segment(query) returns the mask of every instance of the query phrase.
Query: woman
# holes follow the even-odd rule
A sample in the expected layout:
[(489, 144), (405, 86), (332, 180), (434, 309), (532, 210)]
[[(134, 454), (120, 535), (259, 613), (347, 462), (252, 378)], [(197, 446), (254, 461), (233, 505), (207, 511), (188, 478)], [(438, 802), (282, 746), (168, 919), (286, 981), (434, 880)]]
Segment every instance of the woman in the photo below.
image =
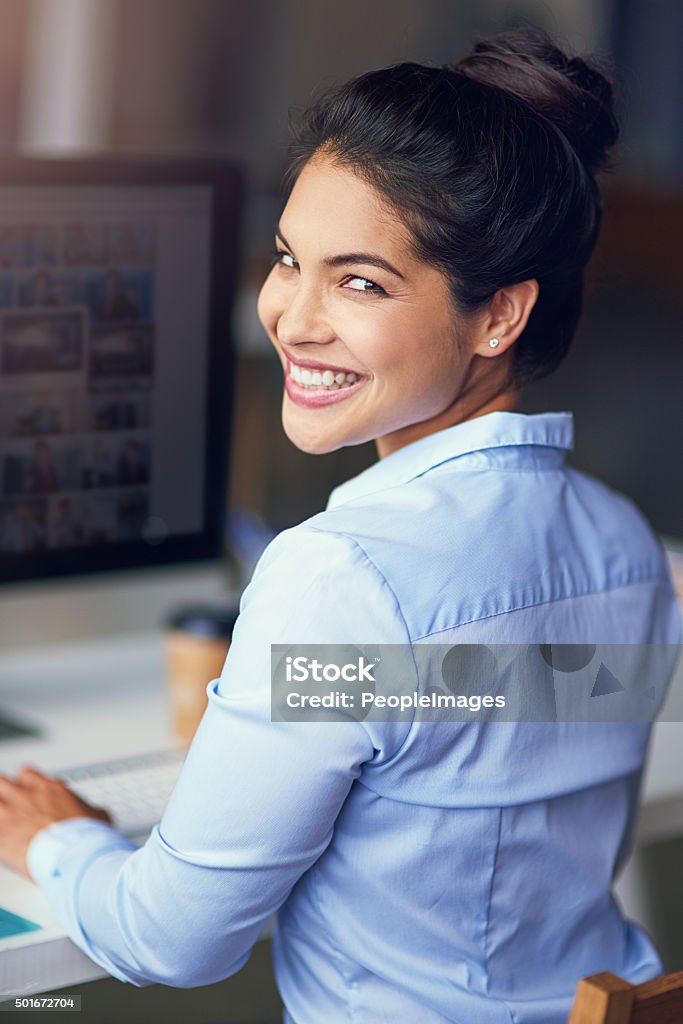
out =
[[(154, 980), (187, 987), (224, 978), (242, 966), (269, 915), (278, 911), (274, 962), (288, 1022), (564, 1022), (579, 977), (607, 969), (637, 982), (659, 973), (660, 963), (648, 937), (621, 916), (609, 888), (630, 836), (649, 723), (553, 721), (531, 709), (521, 721), (427, 722), (414, 715), (335, 722), (271, 719), (271, 644), (401, 645), (417, 654), (430, 643), (483, 650), (487, 666), (498, 645), (527, 645), (533, 675), (543, 672), (538, 645), (676, 644), (682, 627), (661, 546), (631, 502), (564, 463), (573, 441), (571, 413), (515, 413), (521, 385), (550, 372), (565, 357), (580, 314), (583, 269), (600, 231), (600, 200), (594, 177), (617, 133), (609, 84), (598, 70), (557, 50), (543, 34), (525, 30), (483, 41), (456, 67), (430, 68), (407, 63), (364, 76), (332, 92), (307, 113), (296, 138), (288, 199), (277, 232), (274, 265), (259, 298), (259, 313), (284, 369), (283, 425), (297, 447), (316, 454), (375, 439), (380, 461), (333, 492), (326, 510), (271, 542), (244, 594), (232, 647), (161, 825), (139, 851), (58, 785), (28, 770), (0, 787), (4, 858), (29, 871), (49, 891), (77, 942), (117, 977), (142, 985)], [(427, 692), (415, 658), (406, 689)]]

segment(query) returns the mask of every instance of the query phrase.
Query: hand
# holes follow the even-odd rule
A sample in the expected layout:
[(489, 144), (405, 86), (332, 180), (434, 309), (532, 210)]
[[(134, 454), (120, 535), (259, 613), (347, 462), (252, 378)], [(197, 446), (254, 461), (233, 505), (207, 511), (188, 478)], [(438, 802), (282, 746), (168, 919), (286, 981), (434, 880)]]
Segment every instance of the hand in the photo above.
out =
[(59, 780), (46, 776), (32, 768), (22, 767), (14, 780), (0, 774), (0, 861), (30, 878), (26, 860), (29, 844), (37, 833), (54, 822), (77, 817), (89, 817), (111, 823), (111, 818), (105, 810), (88, 805)]

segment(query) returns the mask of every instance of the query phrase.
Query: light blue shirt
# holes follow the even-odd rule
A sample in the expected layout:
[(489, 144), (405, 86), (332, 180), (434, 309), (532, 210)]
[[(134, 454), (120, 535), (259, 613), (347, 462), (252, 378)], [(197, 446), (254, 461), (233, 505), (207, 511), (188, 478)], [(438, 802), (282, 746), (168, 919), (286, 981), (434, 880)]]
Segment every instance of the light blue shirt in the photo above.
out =
[(46, 889), (75, 942), (120, 980), (194, 987), (223, 979), (242, 967), (269, 916), (278, 912), (273, 957), (287, 1024), (470, 1023), (483, 1024), (564, 1024), (578, 978), (608, 969), (636, 983), (656, 975), (662, 967), (646, 934), (623, 918), (609, 888), (628, 847), (650, 726), (638, 723), (279, 722), (271, 720), (271, 644), (340, 643), (583, 643), (680, 644), (681, 618), (661, 544), (631, 501), (564, 462), (572, 443), (572, 414), (493, 412), (420, 439), (388, 456), (332, 492), (325, 511), (278, 535), (267, 547), (242, 598), (233, 643), (221, 677), (208, 686), (209, 704), (164, 817), (140, 850), (106, 824), (81, 819), (53, 825), (34, 838), (28, 855), (31, 874)]

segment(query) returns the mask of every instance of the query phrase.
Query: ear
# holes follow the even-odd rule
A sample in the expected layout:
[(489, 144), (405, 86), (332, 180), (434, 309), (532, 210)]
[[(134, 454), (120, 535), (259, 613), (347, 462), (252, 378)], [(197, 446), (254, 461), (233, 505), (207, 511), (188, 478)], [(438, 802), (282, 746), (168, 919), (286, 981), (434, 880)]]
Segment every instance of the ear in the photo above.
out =
[[(494, 295), (489, 305), (489, 311), (478, 327), (474, 353), (487, 357), (497, 356), (508, 349), (515, 342), (526, 326), (529, 317), (539, 295), (539, 286), (536, 279), (530, 279), (499, 289)], [(495, 347), (489, 346), (489, 340), (493, 338), (497, 339), (498, 343)]]

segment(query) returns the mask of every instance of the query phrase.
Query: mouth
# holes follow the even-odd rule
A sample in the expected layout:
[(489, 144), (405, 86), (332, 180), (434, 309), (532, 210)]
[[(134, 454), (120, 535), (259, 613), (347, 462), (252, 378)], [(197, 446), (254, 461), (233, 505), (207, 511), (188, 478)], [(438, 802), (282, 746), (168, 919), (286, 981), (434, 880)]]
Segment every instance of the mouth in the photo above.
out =
[(333, 367), (311, 361), (295, 362), (288, 358), (287, 363), (287, 372), (294, 381), (304, 387), (311, 388), (322, 387), (334, 390), (338, 388), (347, 387), (364, 377), (360, 373), (343, 368)]
[(364, 375), (353, 371), (310, 363), (296, 363), (287, 359), (285, 369), (285, 389), (289, 397), (297, 404), (307, 406), (319, 406), (338, 402), (348, 397), (362, 386), (368, 378)]

